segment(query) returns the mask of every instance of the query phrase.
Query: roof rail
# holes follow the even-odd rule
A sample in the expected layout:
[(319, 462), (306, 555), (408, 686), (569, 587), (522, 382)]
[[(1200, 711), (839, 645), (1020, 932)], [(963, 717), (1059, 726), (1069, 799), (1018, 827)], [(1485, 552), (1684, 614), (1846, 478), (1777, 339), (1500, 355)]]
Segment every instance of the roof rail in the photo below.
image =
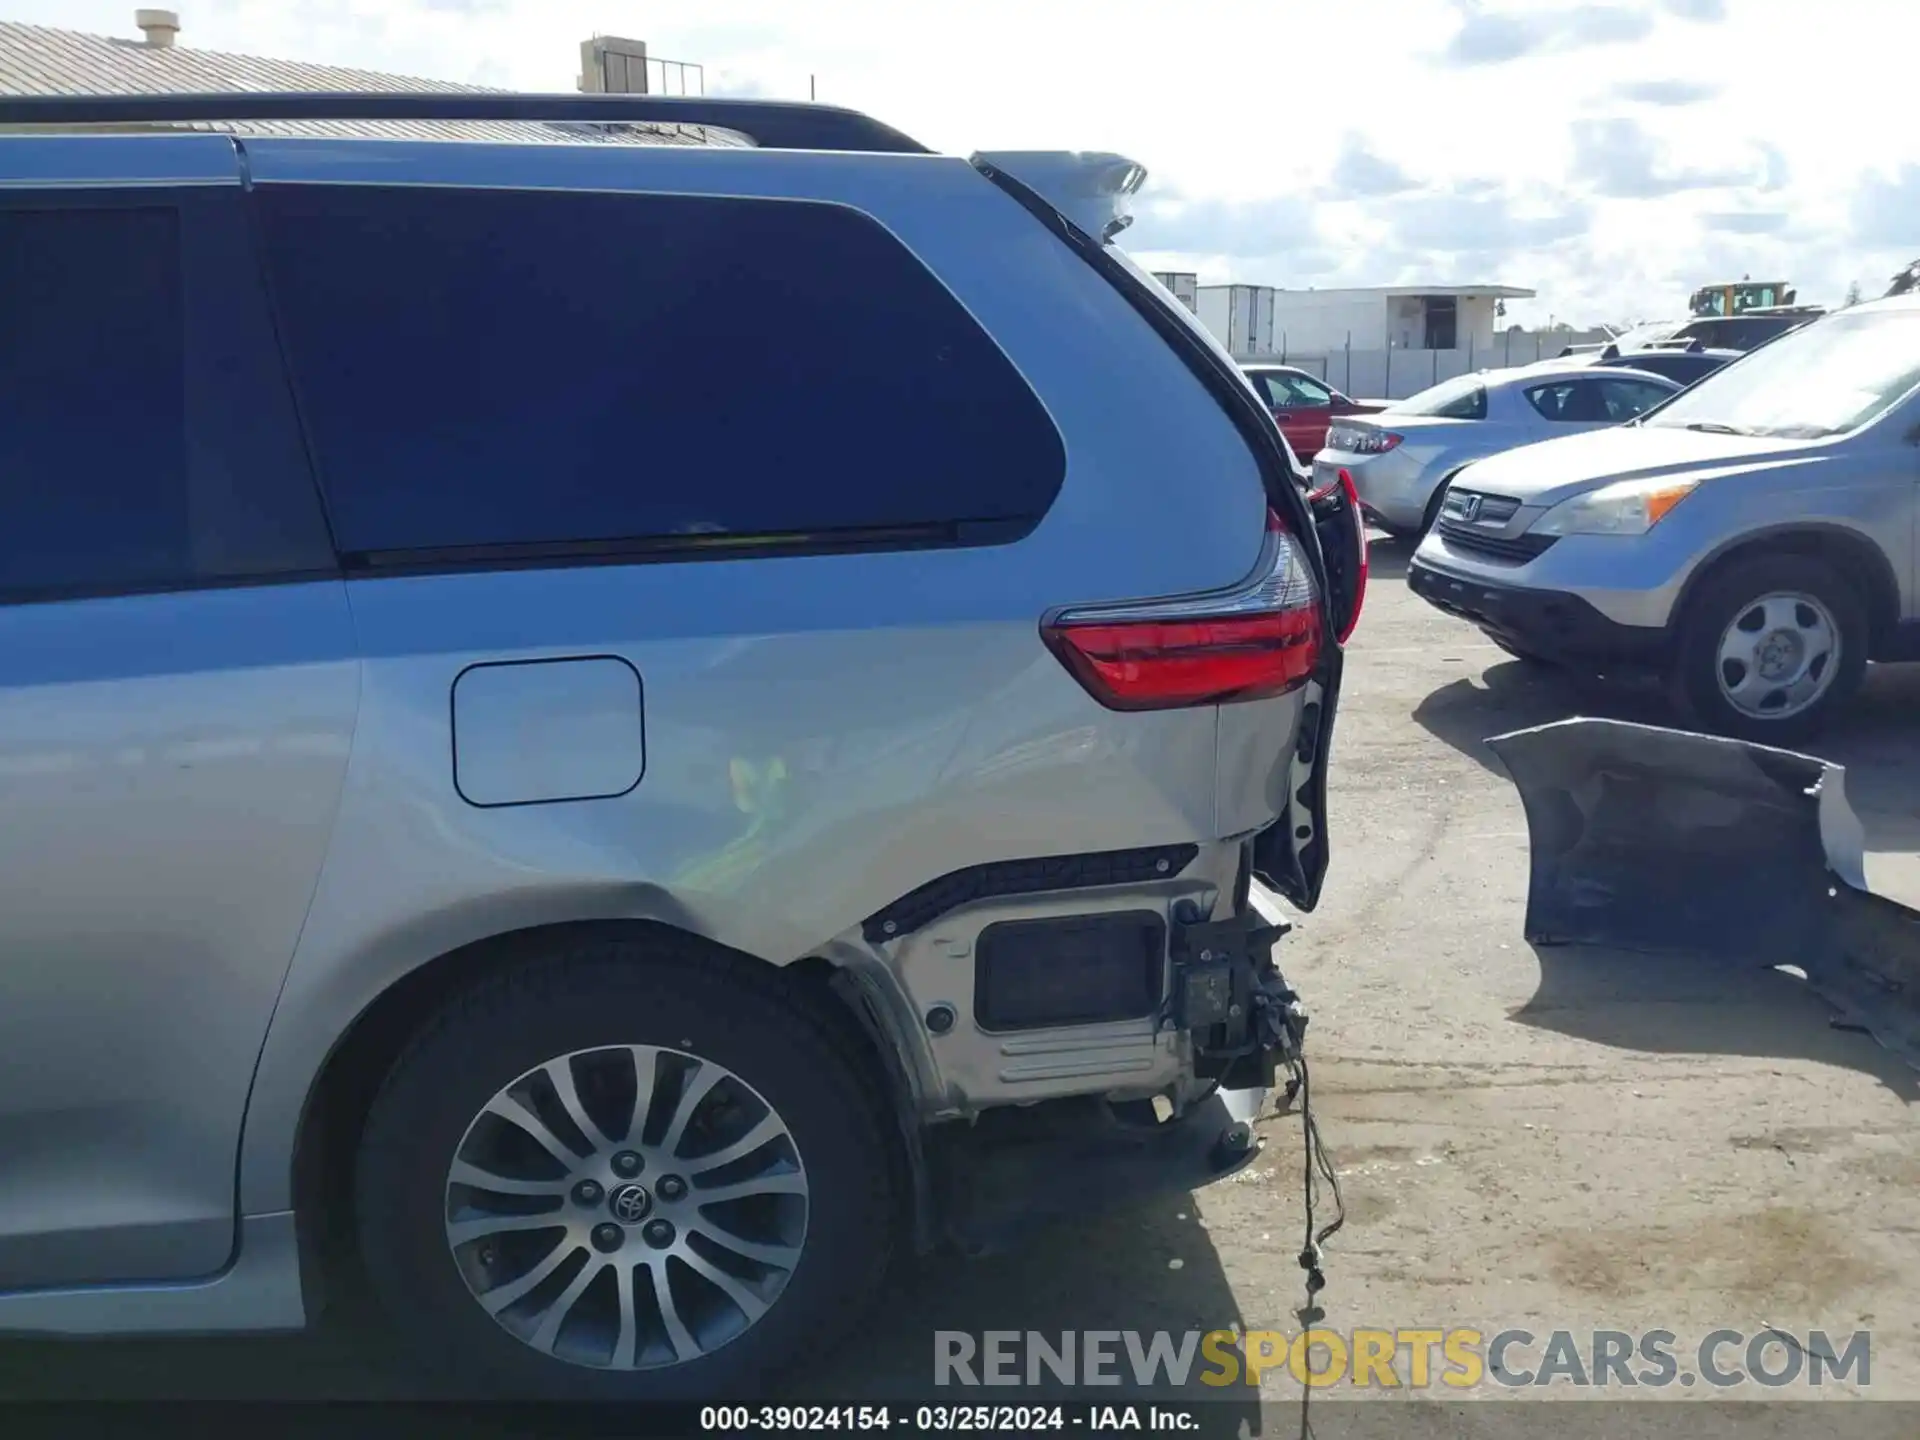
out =
[(742, 133), (761, 148), (928, 154), (928, 148), (868, 115), (838, 107), (799, 102), (640, 95), (396, 91), (392, 92), (288, 92), (0, 96), (0, 126), (68, 127), (237, 121), (515, 121), (662, 124), (710, 127)]

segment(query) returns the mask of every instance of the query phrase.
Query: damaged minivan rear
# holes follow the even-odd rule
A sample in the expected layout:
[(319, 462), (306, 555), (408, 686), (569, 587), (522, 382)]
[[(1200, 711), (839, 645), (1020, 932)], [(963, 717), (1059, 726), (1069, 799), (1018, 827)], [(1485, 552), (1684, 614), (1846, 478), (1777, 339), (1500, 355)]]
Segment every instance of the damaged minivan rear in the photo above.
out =
[[(817, 106), (539, 96), (559, 120), (661, 119), (728, 130), (736, 144), (591, 143), (32, 133), (129, 119), (130, 100), (1, 101), (0, 175), (30, 179), (30, 204), (0, 205), (0, 241), (39, 278), (6, 344), (32, 348), (32, 404), (16, 395), (17, 465), (56, 467), (78, 506), (96, 469), (144, 544), (37, 509), (15, 516), (0, 655), (0, 788), (12, 824), (0, 866), (0, 954), (54, 956), (72, 983), (0, 962), (0, 1051), (17, 1059), (0, 1164), (0, 1329), (58, 1334), (300, 1328), (336, 1282), (368, 1285), (400, 1342), (463, 1387), (555, 1398), (743, 1397), (837, 1342), (905, 1251), (995, 1249), (1045, 1220), (1220, 1179), (1252, 1158), (1251, 1116), (1305, 1032), (1254, 885), (1310, 911), (1329, 866), (1326, 779), (1343, 650), (1364, 591), (1365, 549), (1351, 494), (1307, 495), (1270, 416), (1219, 346), (1113, 245), (1142, 172), (1113, 155), (939, 156), (865, 117)], [(528, 119), (535, 97), (232, 97), (155, 99), (165, 122)], [(84, 412), (84, 455), (55, 432)], [(81, 1064), (115, 1036), (117, 1065)]]

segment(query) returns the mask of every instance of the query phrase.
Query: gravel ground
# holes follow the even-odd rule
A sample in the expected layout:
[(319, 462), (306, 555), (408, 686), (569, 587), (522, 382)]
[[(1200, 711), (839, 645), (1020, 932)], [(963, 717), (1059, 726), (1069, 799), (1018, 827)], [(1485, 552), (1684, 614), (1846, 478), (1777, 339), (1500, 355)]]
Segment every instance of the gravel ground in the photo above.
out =
[[(1528, 852), (1518, 798), (1479, 742), (1487, 735), (1581, 711), (1659, 719), (1633, 702), (1586, 694), (1518, 663), (1410, 596), (1399, 579), (1405, 552), (1381, 545), (1340, 719), (1333, 800), (1335, 862), (1323, 904), (1284, 944), (1284, 966), (1310, 1007), (1314, 1107), (1341, 1174), (1349, 1221), (1327, 1249), (1327, 1327), (1675, 1331), (1681, 1353), (1713, 1329), (1873, 1331), (1871, 1396), (1920, 1400), (1920, 1250), (1912, 1198), (1920, 1186), (1920, 1142), (1908, 1115), (1918, 1078), (1861, 1035), (1832, 1028), (1827, 1008), (1787, 975), (1693, 967), (1603, 952), (1534, 951), (1520, 937)], [(1067, 1227), (1027, 1253), (969, 1264), (940, 1264), (906, 1279), (862, 1339), (803, 1387), (820, 1396), (906, 1396), (926, 1389), (936, 1330), (1298, 1329), (1302, 1211), (1298, 1121), (1278, 1115), (1262, 1122), (1266, 1151), (1232, 1182)], [(352, 1323), (337, 1319), (319, 1336), (274, 1340), (0, 1344), (0, 1399), (401, 1397), (410, 1387), (364, 1355)], [(1920, 906), (1920, 748), (1912, 739), (1920, 672), (1875, 672), (1854, 717), (1818, 750), (1849, 765), (1849, 790), (1868, 827), (1876, 886)], [(1830, 1382), (1822, 1391), (1737, 1389), (1739, 1399), (1845, 1395), (1858, 1385)], [(1219, 1414), (1262, 1434), (1251, 1391)], [(1484, 1386), (1446, 1401), (1573, 1393)], [(1452, 1412), (1432, 1433), (1492, 1433)], [(1265, 1415), (1265, 1434), (1295, 1427), (1288, 1405)], [(1299, 1393), (1289, 1380), (1266, 1391), (1270, 1403)]]

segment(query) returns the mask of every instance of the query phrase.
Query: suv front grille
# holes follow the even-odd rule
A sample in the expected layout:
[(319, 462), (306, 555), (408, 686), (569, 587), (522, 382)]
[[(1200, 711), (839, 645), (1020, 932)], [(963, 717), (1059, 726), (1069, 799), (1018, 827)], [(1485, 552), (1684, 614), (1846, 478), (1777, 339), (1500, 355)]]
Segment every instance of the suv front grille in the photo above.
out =
[(1518, 499), (1450, 487), (1442, 503), (1442, 515), (1470, 523), (1497, 524), (1507, 522), (1519, 509), (1521, 503)]
[(1449, 518), (1443, 518), (1436, 527), (1450, 547), (1501, 564), (1522, 565), (1542, 554), (1555, 543), (1558, 537), (1526, 533), (1513, 537), (1501, 537)]

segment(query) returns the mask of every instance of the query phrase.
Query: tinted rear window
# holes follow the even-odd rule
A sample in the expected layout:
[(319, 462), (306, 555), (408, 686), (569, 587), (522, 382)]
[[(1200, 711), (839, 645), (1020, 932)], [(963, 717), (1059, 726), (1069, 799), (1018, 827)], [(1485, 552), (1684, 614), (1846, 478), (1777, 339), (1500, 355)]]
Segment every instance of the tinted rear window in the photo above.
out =
[(268, 265), (340, 546), (349, 553), (655, 539), (689, 534), (798, 535), (982, 522), (1014, 534), (1036, 523), (1057, 495), (1066, 465), (1060, 437), (1031, 389), (953, 295), (877, 222), (851, 209), (812, 203), (698, 197), (328, 186), (266, 186), (259, 192)]
[(1677, 339), (1697, 339), (1710, 348), (1752, 349), (1780, 335), (1801, 327), (1806, 321), (1799, 317), (1756, 316), (1742, 317), (1710, 318), (1692, 322), (1675, 333)]
[(1399, 413), (1448, 418), (1476, 420), (1485, 419), (1487, 412), (1487, 393), (1478, 377), (1462, 376), (1440, 383), (1405, 400), (1394, 403), (1388, 408)]

